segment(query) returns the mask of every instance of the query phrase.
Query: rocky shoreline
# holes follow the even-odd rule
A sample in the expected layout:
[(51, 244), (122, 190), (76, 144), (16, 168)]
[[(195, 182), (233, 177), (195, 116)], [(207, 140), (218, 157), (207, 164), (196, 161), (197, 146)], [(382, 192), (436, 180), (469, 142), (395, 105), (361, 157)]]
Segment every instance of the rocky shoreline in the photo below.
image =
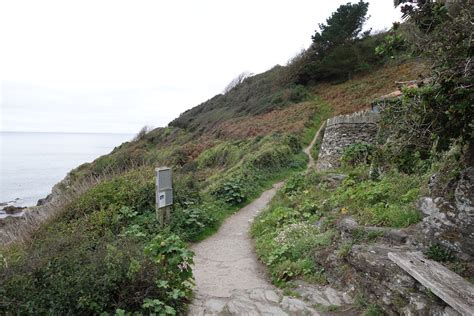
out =
[(44, 198), (38, 200), (36, 205), (26, 207), (15, 205), (20, 199), (19, 198), (9, 202), (4, 202), (0, 203), (1, 210), (0, 211), (0, 245), (5, 245), (18, 240), (23, 240), (29, 236), (31, 232), (38, 228), (44, 222), (58, 213), (67, 201), (81, 190), (69, 190), (71, 182), (70, 177), (70, 173), (68, 173), (65, 178), (52, 187), (51, 193)]

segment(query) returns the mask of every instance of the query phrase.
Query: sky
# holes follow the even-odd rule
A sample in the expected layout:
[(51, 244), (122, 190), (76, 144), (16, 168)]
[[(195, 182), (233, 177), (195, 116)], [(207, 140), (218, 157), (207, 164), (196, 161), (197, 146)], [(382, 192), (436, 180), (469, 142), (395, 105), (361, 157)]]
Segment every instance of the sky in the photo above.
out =
[[(245, 71), (256, 73), (263, 72), (278, 64), (283, 65), (293, 56), (311, 43), (311, 37), (317, 28), (338, 6), (350, 0), (287, 0), (202, 0), (198, 1), (120, 0), (43, 1), (6, 0), (0, 3), (0, 131), (136, 133), (144, 125), (155, 127), (165, 126), (181, 113), (220, 93), (233, 78)], [(389, 28), (393, 21), (400, 21), (400, 14), (393, 6), (393, 0), (370, 0), (368, 27), (378, 30)]]

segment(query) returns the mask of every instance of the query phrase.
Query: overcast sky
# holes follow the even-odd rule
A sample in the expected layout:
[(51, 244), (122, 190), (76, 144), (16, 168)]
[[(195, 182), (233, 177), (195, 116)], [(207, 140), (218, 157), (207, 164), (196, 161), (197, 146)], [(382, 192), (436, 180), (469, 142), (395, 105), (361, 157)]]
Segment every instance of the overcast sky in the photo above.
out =
[[(0, 131), (96, 132), (135, 133), (144, 125), (164, 126), (184, 111), (218, 94), (235, 76), (244, 71), (262, 72), (278, 64), (284, 64), (301, 49), (308, 47), (318, 23), (322, 22), (346, 0), (317, 0), (259, 1), (255, 0), (123, 1), (116, 0), (70, 1), (5, 0), (0, 2), (0, 100)], [(401, 16), (393, 7), (393, 0), (371, 0), (369, 9), (370, 19), (367, 25), (375, 30), (387, 28)]]

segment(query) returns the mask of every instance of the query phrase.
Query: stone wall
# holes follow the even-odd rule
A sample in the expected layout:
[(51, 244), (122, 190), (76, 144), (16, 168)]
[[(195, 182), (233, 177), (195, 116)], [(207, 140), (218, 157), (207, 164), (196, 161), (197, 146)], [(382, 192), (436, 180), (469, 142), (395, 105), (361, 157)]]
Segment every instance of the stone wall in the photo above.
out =
[(379, 119), (379, 114), (366, 110), (347, 115), (337, 116), (327, 120), (322, 144), (320, 149), (316, 169), (321, 170), (334, 168), (340, 166), (340, 159), (345, 148), (352, 144), (360, 142), (370, 143), (374, 142), (378, 127), (377, 126)]

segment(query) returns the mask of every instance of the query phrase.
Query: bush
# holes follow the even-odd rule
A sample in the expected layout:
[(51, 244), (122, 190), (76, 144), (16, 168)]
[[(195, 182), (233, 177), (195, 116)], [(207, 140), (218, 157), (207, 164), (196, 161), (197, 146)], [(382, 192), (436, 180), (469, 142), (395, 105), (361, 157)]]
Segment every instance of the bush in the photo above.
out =
[(194, 241), (199, 237), (206, 231), (214, 227), (216, 223), (216, 220), (209, 213), (198, 206), (185, 209), (178, 208), (174, 209), (172, 216), (171, 223), (171, 227), (173, 232), (178, 232), (183, 239), (189, 241)]
[[(55, 242), (48, 241), (46, 245), (39, 247), (18, 260), (2, 271), (2, 287), (5, 292), (0, 293), (3, 304), (2, 310), (14, 314), (99, 314), (103, 312), (114, 312), (118, 309), (125, 309), (129, 311), (148, 311), (143, 306), (148, 299), (160, 300), (168, 310), (182, 311), (182, 304), (190, 296), (191, 272), (189, 266), (192, 262), (192, 254), (184, 248), (184, 244), (172, 237), (167, 238), (157, 237), (143, 250), (141, 242), (132, 237), (108, 238), (98, 242), (89, 238), (85, 230), (78, 234), (56, 236), (59, 240)], [(49, 252), (44, 252), (46, 246)]]
[(427, 251), (425, 253), (426, 256), (431, 259), (440, 262), (448, 262), (453, 261), (456, 259), (453, 253), (453, 252), (438, 244), (434, 244), (436, 245), (431, 245)]
[(151, 258), (156, 265), (160, 267), (160, 279), (156, 280), (156, 286), (162, 291), (162, 295), (158, 296), (160, 304), (156, 302), (157, 298), (145, 301), (142, 307), (150, 309), (149, 312), (160, 313), (168, 313), (173, 309), (175, 314), (183, 311), (183, 309), (176, 309), (176, 302), (188, 299), (191, 295), (194, 284), (191, 265), (192, 267), (194, 253), (187, 249), (187, 245), (176, 235), (165, 236), (161, 235), (157, 235), (144, 249), (145, 254)]
[(214, 191), (211, 194), (220, 199), (231, 205), (236, 205), (240, 204), (245, 201), (246, 197), (243, 192), (243, 183), (239, 178), (234, 180), (225, 182)]
[(199, 168), (210, 167), (222, 167), (231, 165), (235, 163), (239, 160), (242, 150), (236, 144), (228, 143), (221, 143), (201, 153), (197, 159), (197, 161)]
[(69, 219), (78, 218), (86, 214), (105, 209), (120, 209), (121, 206), (129, 206), (142, 213), (149, 211), (153, 211), (155, 207), (155, 185), (152, 177), (154, 173), (152, 169), (142, 169), (140, 170), (131, 172), (122, 176), (116, 177), (110, 180), (102, 182), (91, 188), (81, 196), (75, 200), (68, 206), (63, 214), (64, 217)]
[(411, 176), (396, 173), (392, 173), (383, 176), (379, 181), (365, 180), (361, 182), (357, 181), (352, 177), (347, 177), (331, 198), (332, 201), (338, 206), (356, 214), (362, 224), (366, 224), (395, 227), (406, 227), (419, 221), (421, 218), (420, 212), (416, 209), (415, 203), (419, 196), (420, 192), (420, 188), (425, 179), (417, 175)]
[(341, 162), (343, 166), (349, 166), (354, 167), (360, 165), (368, 165), (371, 163), (374, 150), (374, 146), (370, 144), (366, 143), (355, 143), (345, 148), (341, 157)]
[(273, 170), (282, 168), (286, 166), (291, 162), (293, 154), (289, 146), (276, 144), (266, 143), (258, 152), (249, 159), (249, 163), (254, 167), (258, 169), (265, 170)]
[(143, 126), (134, 138), (133, 141), (136, 142), (137, 142), (145, 138), (145, 137), (153, 128), (149, 126)]
[(154, 184), (148, 177), (150, 170), (138, 170), (99, 184), (89, 190), (65, 208), (62, 215), (38, 231), (31, 243), (21, 248), (12, 248), (2, 255), (7, 264), (0, 268), (0, 301), (5, 303), (0, 306), (0, 313), (23, 314), (97, 314), (104, 312), (113, 313), (117, 310), (140, 311), (145, 313), (162, 308), (162, 312), (182, 313), (184, 304), (191, 294), (189, 290), (192, 258), (184, 243), (164, 232), (158, 237), (154, 237), (160, 229), (155, 217), (154, 194)]
[(408, 46), (405, 39), (403, 35), (394, 31), (389, 34), (385, 36), (383, 41), (380, 45), (375, 48), (376, 55), (387, 56), (393, 58), (395, 54), (399, 53), (399, 52), (407, 50)]
[(305, 178), (305, 174), (303, 173), (299, 173), (292, 176), (286, 180), (284, 185), (281, 190), (287, 195), (293, 195), (297, 193), (304, 186), (305, 182), (304, 183)]

